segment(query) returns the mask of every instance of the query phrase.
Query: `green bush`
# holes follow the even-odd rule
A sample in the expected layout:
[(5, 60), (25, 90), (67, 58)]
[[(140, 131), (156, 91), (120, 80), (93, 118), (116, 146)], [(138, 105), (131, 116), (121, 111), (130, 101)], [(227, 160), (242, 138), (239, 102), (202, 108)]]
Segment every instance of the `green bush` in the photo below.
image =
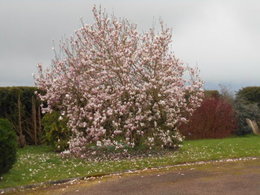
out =
[(51, 112), (53, 113), (49, 113), (45, 114), (42, 120), (42, 122), (44, 129), (44, 135), (45, 141), (53, 147), (55, 151), (59, 152), (63, 151), (68, 148), (68, 142), (70, 138), (71, 134), (71, 132), (67, 126), (67, 119), (63, 118), (61, 120), (60, 115), (60, 113), (56, 111)]
[(17, 143), (17, 139), (16, 134), (13, 128), (11, 123), (6, 119), (0, 119), (0, 175), (9, 171), (15, 162), (16, 161)]

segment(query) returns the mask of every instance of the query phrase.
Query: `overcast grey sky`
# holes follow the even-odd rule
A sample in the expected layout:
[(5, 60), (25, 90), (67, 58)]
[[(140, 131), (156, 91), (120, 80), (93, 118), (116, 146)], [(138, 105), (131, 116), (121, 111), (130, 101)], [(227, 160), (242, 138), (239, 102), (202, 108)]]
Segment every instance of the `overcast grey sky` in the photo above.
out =
[(260, 85), (260, 0), (0, 0), (0, 86), (25, 86), (34, 85), (32, 73), (36, 71), (36, 64), (41, 63), (48, 66), (54, 55), (52, 49), (54, 40), (57, 46), (62, 38), (71, 36), (75, 30), (81, 27), (80, 17), (87, 23), (92, 22), (92, 18), (91, 11), (93, 4), (101, 5), (109, 13), (114, 13), (116, 16), (128, 18), (132, 23), (137, 23), (140, 30), (144, 30), (153, 25), (154, 21), (160, 18), (170, 27), (173, 29), (173, 48), (176, 56), (181, 59), (184, 63), (193, 66), (198, 66), (201, 71), (201, 76), (206, 82), (206, 88), (216, 88), (218, 84), (224, 84), (236, 89), (244, 86), (255, 85)]

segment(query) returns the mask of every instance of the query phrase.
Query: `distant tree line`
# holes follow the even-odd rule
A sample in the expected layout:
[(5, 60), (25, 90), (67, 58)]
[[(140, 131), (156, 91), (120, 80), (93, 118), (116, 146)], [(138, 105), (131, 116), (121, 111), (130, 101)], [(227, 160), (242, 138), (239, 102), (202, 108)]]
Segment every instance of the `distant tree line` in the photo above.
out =
[[(260, 122), (260, 87), (246, 87), (239, 90), (235, 96), (236, 97), (232, 97), (227, 93), (222, 93), (216, 90), (206, 90), (205, 93), (204, 101), (190, 119), (190, 121), (187, 125), (183, 125), (181, 133), (185, 135), (189, 139), (214, 138), (225, 137), (236, 134), (237, 135), (244, 135), (252, 132), (252, 131), (246, 122), (246, 118)], [(41, 103), (35, 94), (37, 87), (0, 87), (0, 118), (6, 118), (11, 122), (16, 132), (18, 139), (19, 146), (24, 146), (25, 144), (34, 145), (41, 144), (44, 140), (44, 126), (42, 123), (43, 114), (41, 112)], [(53, 123), (52, 119), (49, 121), (44, 121), (46, 124)], [(64, 128), (60, 128), (63, 130), (54, 130), (63, 132)], [(50, 124), (47, 131), (53, 132), (49, 128)], [(44, 117), (48, 119), (49, 117)]]

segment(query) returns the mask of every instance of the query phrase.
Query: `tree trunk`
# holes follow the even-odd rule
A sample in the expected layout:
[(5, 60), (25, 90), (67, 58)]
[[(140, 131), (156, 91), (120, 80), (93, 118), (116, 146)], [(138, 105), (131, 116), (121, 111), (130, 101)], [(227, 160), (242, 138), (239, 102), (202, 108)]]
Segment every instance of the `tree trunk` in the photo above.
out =
[[(41, 135), (42, 130), (41, 127), (42, 129), (41, 118), (41, 108), (38, 104), (38, 135)], [(40, 143), (40, 140), (39, 141)]]
[(249, 126), (252, 130), (252, 132), (256, 135), (260, 135), (260, 131), (258, 126), (256, 122), (257, 121), (251, 120), (247, 118), (246, 121)]
[(32, 120), (33, 126), (34, 138), (34, 142), (36, 146), (37, 144), (37, 120), (36, 122), (37, 118), (36, 119), (37, 115), (36, 110), (36, 105), (34, 96), (32, 96)]
[(18, 123), (19, 133), (18, 131), (19, 135), (19, 143), (20, 147), (24, 147), (26, 144), (25, 136), (23, 135), (22, 126), (21, 107), (21, 101), (20, 94), (18, 94), (18, 103), (17, 101), (18, 107)]

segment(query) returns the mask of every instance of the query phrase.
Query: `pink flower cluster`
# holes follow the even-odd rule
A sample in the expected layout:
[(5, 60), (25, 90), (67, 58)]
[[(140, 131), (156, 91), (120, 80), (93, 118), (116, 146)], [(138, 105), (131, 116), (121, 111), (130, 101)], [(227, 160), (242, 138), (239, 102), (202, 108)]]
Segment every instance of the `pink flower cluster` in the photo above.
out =
[[(47, 102), (48, 106), (42, 110), (49, 113), (54, 109), (60, 109), (61, 115), (68, 118), (68, 125), (73, 133), (70, 142), (70, 153), (81, 154), (88, 147), (94, 144), (99, 147), (110, 145), (119, 148), (126, 146), (134, 147), (141, 144), (145, 144), (151, 147), (158, 145), (164, 147), (177, 147), (182, 140), (182, 136), (178, 132), (178, 126), (201, 104), (203, 93), (202, 87), (203, 83), (199, 77), (196, 69), (184, 67), (169, 49), (172, 37), (171, 30), (161, 25), (161, 31), (157, 34), (153, 28), (145, 33), (139, 33), (136, 26), (125, 19), (110, 18), (104, 13), (94, 7), (93, 11), (95, 22), (91, 25), (85, 25), (80, 29), (76, 31), (75, 36), (62, 45), (64, 57), (55, 59), (51, 68), (44, 71), (39, 64), (39, 73), (35, 78), (37, 87), (47, 92), (45, 95), (39, 95), (42, 100)], [(184, 79), (183, 76), (186, 71), (190, 73), (190, 79)]]

